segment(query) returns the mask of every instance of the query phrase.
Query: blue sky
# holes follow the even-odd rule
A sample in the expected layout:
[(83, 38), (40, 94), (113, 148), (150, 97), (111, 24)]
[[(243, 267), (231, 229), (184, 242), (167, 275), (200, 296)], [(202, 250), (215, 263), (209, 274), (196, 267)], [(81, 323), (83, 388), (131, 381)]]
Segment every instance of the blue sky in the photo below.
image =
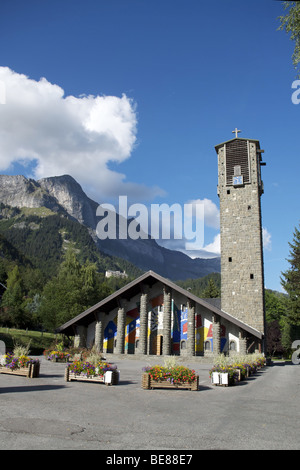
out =
[(5, 84), (0, 109), (0, 173), (5, 174), (22, 174), (36, 178), (69, 173), (80, 183), (88, 195), (100, 203), (109, 202), (116, 203), (118, 195), (127, 194), (130, 201), (149, 205), (153, 203), (184, 204), (192, 200), (206, 201), (206, 215), (204, 231), (204, 248), (210, 251), (216, 244), (218, 233), (217, 158), (214, 146), (233, 137), (232, 130), (236, 127), (242, 130), (240, 137), (258, 139), (265, 151), (263, 173), (265, 193), (262, 197), (263, 226), (266, 234), (265, 258), (265, 283), (267, 288), (280, 290), (280, 272), (288, 268), (289, 245), (295, 228), (299, 223), (299, 128), (300, 106), (292, 103), (292, 83), (297, 78), (292, 63), (293, 44), (285, 33), (278, 30), (282, 4), (275, 0), (134, 0), (3, 0), (0, 5), (0, 39), (1, 43), (0, 84)]

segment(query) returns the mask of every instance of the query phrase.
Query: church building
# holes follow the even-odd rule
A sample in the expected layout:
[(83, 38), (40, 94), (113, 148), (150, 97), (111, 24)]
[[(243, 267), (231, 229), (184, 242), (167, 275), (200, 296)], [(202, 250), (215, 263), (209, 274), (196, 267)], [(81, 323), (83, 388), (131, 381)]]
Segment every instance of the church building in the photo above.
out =
[(223, 353), (237, 352), (244, 354), (256, 351), (264, 352), (265, 323), (263, 258), (261, 212), (260, 198), (263, 192), (263, 184), (261, 179), (262, 153), (258, 140), (239, 138), (236, 128), (236, 137), (215, 147), (218, 157), (218, 193), (220, 201), (221, 261), (221, 299), (202, 299), (152, 271), (147, 272), (87, 310), (58, 328), (57, 332), (75, 337), (75, 343), (82, 347), (91, 347), (95, 345), (99, 351), (106, 353), (152, 355), (208, 356)]

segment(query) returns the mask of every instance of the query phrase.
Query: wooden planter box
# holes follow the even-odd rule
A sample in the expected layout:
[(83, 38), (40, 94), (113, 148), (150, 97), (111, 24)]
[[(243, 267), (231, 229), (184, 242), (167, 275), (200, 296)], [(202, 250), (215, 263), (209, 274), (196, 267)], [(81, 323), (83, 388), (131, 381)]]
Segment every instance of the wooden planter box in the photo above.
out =
[(37, 363), (29, 364), (28, 367), (18, 368), (12, 370), (4, 366), (0, 366), (0, 373), (3, 374), (8, 374), (13, 375), (24, 376), (28, 378), (35, 378), (39, 377), (40, 364), (38, 361)]
[(116, 370), (110, 371), (105, 372), (104, 375), (101, 375), (87, 376), (83, 374), (74, 374), (76, 373), (70, 371), (68, 366), (67, 368), (66, 366), (65, 373), (65, 381), (69, 382), (72, 381), (82, 381), (99, 383), (103, 383), (106, 385), (117, 385), (119, 382), (119, 371)]
[(172, 389), (188, 389), (192, 391), (194, 391), (198, 390), (199, 380), (199, 376), (197, 375), (195, 380), (191, 383), (187, 382), (177, 383), (172, 383), (168, 380), (163, 380), (157, 381), (151, 378), (149, 374), (147, 373), (143, 373), (142, 376), (142, 388), (145, 389), (163, 388)]
[(237, 368), (236, 370), (237, 376), (237, 380), (240, 381), (241, 381), (247, 378), (248, 376), (247, 370), (244, 374), (241, 369)]

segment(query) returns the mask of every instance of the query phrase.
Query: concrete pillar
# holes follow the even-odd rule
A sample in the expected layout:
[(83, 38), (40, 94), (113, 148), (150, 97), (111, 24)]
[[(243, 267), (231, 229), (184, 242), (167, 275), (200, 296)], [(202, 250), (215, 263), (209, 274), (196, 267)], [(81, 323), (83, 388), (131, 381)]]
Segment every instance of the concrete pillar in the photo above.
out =
[(187, 303), (188, 312), (187, 321), (188, 322), (187, 327), (187, 355), (195, 356), (195, 307), (193, 302), (189, 301)]
[(163, 304), (164, 302), (163, 319), (163, 355), (171, 355), (171, 291), (166, 288), (164, 288), (164, 297)]
[(145, 293), (141, 295), (140, 304), (140, 331), (139, 340), (138, 353), (146, 355), (147, 353), (147, 341), (148, 319), (148, 312), (147, 308), (148, 304), (148, 295)]
[(124, 306), (118, 309), (117, 326), (117, 337), (116, 350), (115, 352), (119, 354), (124, 354), (125, 333), (125, 319), (126, 315)]
[(102, 321), (97, 321), (95, 327), (95, 347), (98, 353), (99, 352), (103, 352), (103, 325)]

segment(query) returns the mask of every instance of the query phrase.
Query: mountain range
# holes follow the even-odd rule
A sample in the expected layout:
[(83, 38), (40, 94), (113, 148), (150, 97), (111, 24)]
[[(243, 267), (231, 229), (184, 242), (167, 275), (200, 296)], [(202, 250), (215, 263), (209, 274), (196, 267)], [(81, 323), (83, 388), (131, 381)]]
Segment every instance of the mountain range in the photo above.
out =
[[(206, 259), (202, 258), (193, 259), (181, 252), (160, 246), (155, 240), (150, 238), (133, 240), (129, 239), (110, 239), (100, 240), (95, 231), (100, 218), (95, 214), (99, 204), (88, 197), (82, 189), (79, 183), (70, 175), (50, 177), (36, 180), (19, 175), (0, 175), (0, 202), (2, 206), (1, 219), (5, 218), (5, 209), (7, 214), (7, 207), (11, 208), (9, 217), (13, 216), (12, 208), (25, 209), (40, 209), (36, 216), (44, 217), (48, 214), (54, 214), (60, 218), (68, 219), (73, 225), (73, 231), (75, 226), (85, 227), (89, 237), (94, 242), (90, 245), (101, 254), (107, 256), (105, 265), (107, 269), (113, 269), (117, 266), (115, 262), (109, 266), (109, 260), (112, 256), (121, 259), (143, 271), (152, 270), (165, 277), (174, 281), (178, 280), (197, 279), (213, 272), (220, 272), (220, 257)], [(31, 222), (28, 226), (32, 230), (39, 230), (39, 224)], [(44, 208), (44, 214), (40, 211)]]

